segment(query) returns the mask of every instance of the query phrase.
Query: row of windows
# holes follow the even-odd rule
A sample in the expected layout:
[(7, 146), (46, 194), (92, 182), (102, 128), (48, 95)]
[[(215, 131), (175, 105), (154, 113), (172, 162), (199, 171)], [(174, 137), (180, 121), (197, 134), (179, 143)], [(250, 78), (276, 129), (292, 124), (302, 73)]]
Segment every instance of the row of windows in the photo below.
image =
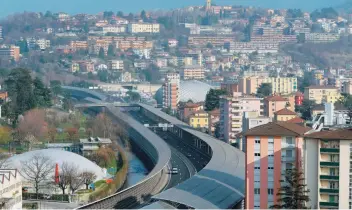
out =
[[(269, 170), (273, 170), (275, 168), (273, 167), (268, 167)], [(254, 167), (254, 169), (260, 169), (260, 167)]]
[[(274, 193), (274, 189), (270, 188), (268, 188), (267, 191), (268, 195), (273, 195)], [(260, 188), (254, 188), (254, 194), (256, 195), (260, 195)]]

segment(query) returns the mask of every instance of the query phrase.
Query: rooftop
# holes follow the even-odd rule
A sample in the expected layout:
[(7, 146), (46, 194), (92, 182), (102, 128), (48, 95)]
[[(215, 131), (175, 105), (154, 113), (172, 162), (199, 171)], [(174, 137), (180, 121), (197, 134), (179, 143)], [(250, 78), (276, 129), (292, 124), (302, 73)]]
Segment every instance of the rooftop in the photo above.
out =
[(265, 100), (270, 101), (286, 101), (288, 100), (278, 95), (271, 95), (273, 96), (269, 96), (265, 98)]
[(298, 124), (306, 122), (301, 118), (300, 117), (296, 117), (292, 119), (287, 121), (286, 122)]
[(296, 115), (296, 113), (286, 108), (280, 110), (274, 113), (277, 115)]
[(310, 86), (305, 88), (312, 89), (337, 89), (337, 87), (333, 86)]
[(81, 139), (80, 138), (80, 143), (93, 143), (91, 144), (95, 143), (110, 144), (112, 143), (111, 139), (105, 138), (95, 137), (97, 138), (90, 137), (89, 138)]
[(310, 128), (304, 127), (300, 125), (294, 123), (284, 122), (270, 122), (270, 123), (255, 127), (249, 130), (245, 133), (245, 136), (303, 136), (304, 134), (310, 130)]
[(318, 139), (331, 140), (352, 140), (352, 129), (350, 128), (346, 129), (342, 129), (325, 131), (316, 132), (305, 135), (305, 137), (310, 138)]

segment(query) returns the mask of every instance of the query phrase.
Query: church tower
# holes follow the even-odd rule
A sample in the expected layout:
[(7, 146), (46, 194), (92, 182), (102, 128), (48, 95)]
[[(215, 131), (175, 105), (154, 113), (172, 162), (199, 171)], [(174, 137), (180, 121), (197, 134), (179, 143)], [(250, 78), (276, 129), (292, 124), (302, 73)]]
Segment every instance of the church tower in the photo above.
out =
[(211, 9), (211, 0), (206, 0), (206, 11), (210, 11)]

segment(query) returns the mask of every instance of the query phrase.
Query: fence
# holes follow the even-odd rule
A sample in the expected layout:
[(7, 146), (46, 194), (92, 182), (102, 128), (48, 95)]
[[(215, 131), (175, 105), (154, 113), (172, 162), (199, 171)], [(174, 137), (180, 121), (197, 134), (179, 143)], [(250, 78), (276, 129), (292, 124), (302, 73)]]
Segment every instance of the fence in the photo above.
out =
[(32, 193), (22, 193), (22, 200), (44, 200), (48, 201), (65, 202), (69, 202), (69, 195), (55, 194), (44, 194), (38, 193), (40, 194)]

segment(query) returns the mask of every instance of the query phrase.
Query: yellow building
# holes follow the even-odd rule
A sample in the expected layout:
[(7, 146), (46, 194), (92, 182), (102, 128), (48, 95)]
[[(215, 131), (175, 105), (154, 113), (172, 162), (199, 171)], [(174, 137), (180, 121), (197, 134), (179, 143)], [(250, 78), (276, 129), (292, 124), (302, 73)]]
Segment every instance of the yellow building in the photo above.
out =
[(334, 103), (340, 99), (341, 95), (337, 87), (329, 86), (309, 86), (311, 87), (306, 87), (304, 93), (304, 98), (307, 99), (315, 101), (317, 104), (326, 103), (324, 102), (330, 103)]
[(256, 94), (258, 89), (263, 83), (267, 83), (271, 84), (272, 88), (272, 93), (275, 94), (281, 94), (285, 95), (290, 94), (297, 92), (297, 78), (295, 77), (268, 77), (256, 76), (253, 76), (249, 77), (244, 77), (239, 79), (240, 92), (244, 93), (245, 94)]
[(280, 110), (276, 112), (275, 112), (274, 116), (275, 122), (282, 121), (288, 121), (293, 119), (297, 117), (296, 113), (286, 108)]
[(203, 111), (200, 111), (195, 113), (189, 117), (189, 125), (194, 128), (208, 128), (208, 113)]

